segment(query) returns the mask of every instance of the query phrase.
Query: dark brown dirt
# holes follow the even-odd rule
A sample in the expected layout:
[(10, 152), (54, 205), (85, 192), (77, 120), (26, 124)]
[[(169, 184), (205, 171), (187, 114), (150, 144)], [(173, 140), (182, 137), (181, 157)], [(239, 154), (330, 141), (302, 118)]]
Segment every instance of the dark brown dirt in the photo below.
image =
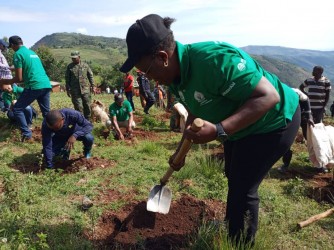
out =
[[(306, 167), (298, 168), (294, 167), (290, 167), (287, 172), (278, 176), (281, 179), (292, 179), (297, 177), (305, 180), (307, 187), (309, 196), (319, 202), (324, 201), (334, 203), (334, 177), (333, 173), (334, 169), (332, 166), (330, 173), (317, 173), (315, 168)], [(221, 145), (211, 150), (211, 157), (220, 160), (224, 161), (224, 147)], [(298, 152), (298, 150), (306, 150), (302, 147), (305, 147), (304, 142), (305, 141), (301, 132), (298, 132), (295, 141), (294, 150), (292, 151)]]
[(127, 205), (119, 212), (108, 211), (103, 214), (96, 226), (93, 230), (87, 230), (85, 233), (86, 237), (94, 242), (95, 246), (100, 249), (178, 249), (187, 247), (188, 241), (196, 232), (199, 226), (208, 221), (216, 219), (222, 220), (225, 207), (223, 203), (216, 201), (200, 201), (190, 196), (184, 196), (177, 200), (172, 202), (170, 212), (166, 215), (146, 211), (146, 201), (137, 202)]
[[(157, 132), (152, 131), (148, 131), (136, 128), (136, 129), (133, 130), (132, 137), (125, 137), (125, 141), (145, 140), (149, 139), (150, 140), (157, 140), (161, 139), (158, 134)], [(109, 137), (112, 136), (110, 131), (106, 129), (106, 130), (101, 131), (100, 137), (101, 136), (105, 139), (111, 138)], [(124, 134), (126, 133), (125, 129), (121, 128), (122, 133)]]
[[(334, 166), (327, 166), (332, 171), (328, 173), (318, 173), (316, 169), (312, 167), (306, 166), (290, 166), (285, 174), (280, 174), (278, 178), (283, 179), (293, 179), (297, 177), (304, 180), (306, 184), (308, 192), (309, 197), (319, 202), (324, 201), (334, 203), (334, 174), (333, 176)], [(299, 151), (303, 151), (307, 150), (303, 136), (300, 130), (296, 137), (295, 142), (292, 148), (293, 152), (293, 158), (297, 155)]]
[(306, 183), (308, 191), (309, 196), (319, 202), (324, 201), (330, 202), (334, 203), (334, 186), (333, 173), (334, 169), (332, 167), (331, 172), (327, 173), (317, 173), (316, 168), (298, 168), (290, 167), (284, 175), (282, 179), (292, 179), (297, 177), (303, 179)]
[[(36, 143), (40, 143), (42, 142), (41, 127), (37, 126), (33, 126), (32, 129), (32, 138), (28, 141), (24, 143), (31, 143), (29, 144), (36, 142)], [(20, 142), (21, 140), (21, 138), (20, 133), (18, 129), (13, 129), (12, 128), (10, 137), (12, 141), (15, 141)], [(9, 126), (11, 125), (6, 125)], [(1, 130), (1, 126), (0, 128)]]
[[(95, 157), (88, 159), (81, 157), (77, 158), (74, 158), (70, 160), (62, 160), (55, 163), (55, 170), (63, 169), (63, 173), (73, 173), (82, 170), (90, 171), (97, 168), (101, 168), (114, 167), (116, 164), (113, 160), (102, 159)], [(28, 164), (24, 159), (18, 160), (13, 163), (12, 167), (23, 173), (37, 173), (41, 171), (44, 171), (44, 167), (40, 166), (37, 158), (33, 162)], [(30, 159), (31, 161), (31, 156)]]
[(224, 159), (224, 147), (221, 143), (220, 145), (212, 149), (211, 150), (211, 157), (220, 161), (223, 161)]

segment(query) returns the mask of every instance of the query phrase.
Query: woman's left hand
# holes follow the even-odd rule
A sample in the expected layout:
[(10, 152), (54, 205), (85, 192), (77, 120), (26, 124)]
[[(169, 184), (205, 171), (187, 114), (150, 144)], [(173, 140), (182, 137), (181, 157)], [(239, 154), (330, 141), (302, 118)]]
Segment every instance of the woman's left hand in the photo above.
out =
[(214, 140), (217, 138), (217, 134), (216, 125), (207, 121), (204, 121), (204, 124), (197, 133), (191, 130), (191, 126), (189, 126), (185, 129), (184, 134), (185, 138), (191, 141), (196, 144), (203, 144)]

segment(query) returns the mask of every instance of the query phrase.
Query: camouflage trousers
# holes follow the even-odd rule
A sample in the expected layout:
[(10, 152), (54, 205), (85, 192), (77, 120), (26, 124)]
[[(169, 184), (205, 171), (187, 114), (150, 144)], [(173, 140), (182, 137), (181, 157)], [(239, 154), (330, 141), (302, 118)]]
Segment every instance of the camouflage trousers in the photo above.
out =
[(75, 110), (79, 111), (84, 114), (84, 117), (89, 120), (91, 116), (91, 106), (90, 108), (91, 102), (91, 95), (90, 93), (82, 94), (75, 93), (71, 93), (71, 97)]

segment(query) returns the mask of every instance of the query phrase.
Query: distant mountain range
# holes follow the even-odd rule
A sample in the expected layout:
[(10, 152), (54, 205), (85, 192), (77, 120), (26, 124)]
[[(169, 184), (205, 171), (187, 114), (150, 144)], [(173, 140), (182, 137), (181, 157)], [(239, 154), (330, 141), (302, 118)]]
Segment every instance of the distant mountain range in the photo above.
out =
[[(267, 70), (275, 74), (284, 82), (293, 87), (297, 87), (307, 78), (311, 76), (312, 68), (316, 65), (320, 65), (324, 67), (325, 71), (324, 75), (334, 82), (334, 51), (322, 51), (299, 49), (290, 48), (275, 46), (247, 46), (241, 48), (250, 54)], [(56, 58), (70, 61), (69, 56), (71, 51), (76, 50), (80, 51), (82, 59), (91, 63), (100, 65), (101, 67), (106, 66), (112, 66), (124, 62), (127, 56), (127, 49), (125, 39), (110, 37), (96, 36), (92, 36), (75, 33), (56, 33), (46, 36), (39, 40), (32, 48), (35, 49), (42, 45), (50, 47)]]
[(289, 48), (277, 46), (247, 46), (241, 48), (250, 54), (255, 55), (259, 55), (277, 59), (284, 62), (288, 62), (298, 66), (306, 70), (311, 75), (313, 67), (317, 65), (324, 67), (324, 75), (331, 80), (332, 84), (334, 81), (334, 51), (324, 51), (310, 50)]

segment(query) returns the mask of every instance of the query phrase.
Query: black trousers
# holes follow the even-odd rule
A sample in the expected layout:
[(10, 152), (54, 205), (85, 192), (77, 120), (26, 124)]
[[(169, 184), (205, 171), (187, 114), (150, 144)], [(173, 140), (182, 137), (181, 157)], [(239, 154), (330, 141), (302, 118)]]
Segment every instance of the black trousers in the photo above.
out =
[(324, 113), (324, 109), (320, 108), (321, 109), (311, 109), (313, 118), (315, 124), (320, 123), (323, 121)]
[(131, 91), (127, 91), (129, 92), (125, 92), (125, 95), (127, 99), (130, 103), (133, 110), (134, 112), (135, 110), (135, 108), (133, 100), (133, 92)]
[(150, 108), (154, 105), (155, 101), (155, 98), (152, 92), (148, 91), (145, 91), (144, 95), (145, 97), (146, 104), (144, 110), (144, 112), (148, 112)]
[[(286, 126), (272, 132), (263, 134), (251, 135), (236, 141), (227, 141), (224, 143), (225, 163), (225, 173), (228, 179), (228, 191), (226, 215), (226, 219), (230, 236), (232, 240), (239, 241), (241, 236), (246, 229), (246, 235), (244, 235), (246, 242), (250, 242), (254, 241), (256, 232), (258, 227), (259, 200), (258, 191), (258, 187), (267, 174), (271, 167), (288, 151), (294, 140), (300, 125), (301, 116), (299, 105), (292, 119)], [(244, 224), (247, 220), (247, 225)]]

